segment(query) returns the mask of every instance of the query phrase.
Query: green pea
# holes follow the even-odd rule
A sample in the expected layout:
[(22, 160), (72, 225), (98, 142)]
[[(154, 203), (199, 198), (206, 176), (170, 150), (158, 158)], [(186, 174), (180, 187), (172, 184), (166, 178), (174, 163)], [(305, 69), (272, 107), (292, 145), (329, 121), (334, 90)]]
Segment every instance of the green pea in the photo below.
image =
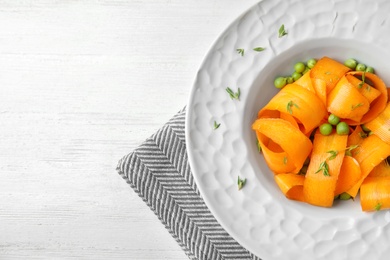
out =
[(331, 134), (333, 129), (332, 125), (328, 123), (323, 123), (325, 124), (320, 125), (319, 130), (321, 134), (326, 136)]
[(357, 71), (365, 71), (366, 69), (366, 65), (359, 63), (358, 65), (357, 63), (356, 70)]
[(299, 62), (295, 64), (294, 67), (295, 71), (299, 73), (302, 73), (305, 69), (306, 66), (305, 65), (303, 62)]
[(280, 89), (284, 87), (287, 83), (287, 78), (283, 77), (277, 77), (274, 81), (274, 85), (275, 87)]
[(294, 82), (294, 79), (290, 76), (291, 77), (287, 77), (287, 84), (290, 84)]
[(294, 80), (295, 81), (297, 81), (301, 76), (302, 78), (302, 74), (297, 72), (295, 72), (291, 75)]
[(311, 69), (312, 68), (316, 65), (317, 61), (316, 60), (312, 58), (313, 59), (309, 59), (307, 62), (307, 67)]
[(339, 199), (342, 200), (347, 200), (351, 199), (351, 195), (347, 194), (349, 193), (344, 192), (340, 194)]
[(351, 58), (346, 60), (345, 59), (344, 65), (353, 70), (355, 70), (355, 69), (357, 65), (357, 61)]
[(339, 122), (336, 127), (336, 130), (337, 134), (342, 135), (348, 135), (350, 130), (348, 124), (344, 122)]
[(328, 118), (328, 122), (332, 125), (336, 125), (340, 122), (340, 118), (337, 116), (333, 114), (330, 114)]
[(370, 73), (374, 73), (374, 68), (369, 66), (368, 66), (365, 71)]

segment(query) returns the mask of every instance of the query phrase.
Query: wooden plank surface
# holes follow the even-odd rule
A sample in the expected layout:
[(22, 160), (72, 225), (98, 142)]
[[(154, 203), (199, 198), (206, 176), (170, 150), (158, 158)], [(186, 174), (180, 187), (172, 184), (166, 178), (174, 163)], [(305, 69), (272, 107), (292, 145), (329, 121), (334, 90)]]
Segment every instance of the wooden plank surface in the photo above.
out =
[(196, 72), (206, 52), (217, 37), (238, 15), (258, 1), (252, 0), (166, 0), (150, 1), (146, 0), (34, 1), (10, 1), (0, 1), (0, 259), (186, 259), (185, 254), (152, 212), (115, 171), (117, 161), (140, 144), (186, 104)]

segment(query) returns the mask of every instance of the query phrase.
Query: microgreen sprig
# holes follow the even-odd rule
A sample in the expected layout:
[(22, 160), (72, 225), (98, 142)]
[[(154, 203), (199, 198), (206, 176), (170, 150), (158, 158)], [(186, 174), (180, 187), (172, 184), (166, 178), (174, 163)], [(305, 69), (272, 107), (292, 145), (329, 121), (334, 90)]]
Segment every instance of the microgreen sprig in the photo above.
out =
[(363, 106), (363, 103), (359, 103), (355, 105), (353, 105), (351, 106), (351, 110), (354, 110), (359, 107)]
[(358, 145), (352, 145), (350, 146), (345, 149), (345, 155), (350, 156), (352, 156), (352, 151), (360, 146)]
[(257, 47), (253, 49), (254, 51), (261, 52), (265, 50), (267, 48), (261, 47)]
[(221, 123), (216, 123), (218, 122), (214, 121), (214, 130), (218, 129), (220, 127)]
[(244, 56), (245, 50), (243, 48), (239, 48), (235, 50), (239, 53), (237, 54), (240, 54), (242, 56)]
[(280, 38), (288, 34), (285, 30), (284, 24), (283, 23), (279, 29), (278, 34), (279, 38)]
[(292, 108), (294, 106), (299, 109), (299, 106), (291, 100), (290, 100), (287, 105), (287, 108), (286, 108), (289, 113), (291, 114), (293, 113)]
[(231, 89), (228, 87), (227, 86), (226, 91), (229, 95), (232, 98), (230, 99), (235, 99), (239, 100), (240, 94), (240, 88), (238, 88), (237, 92), (235, 92)]
[(322, 162), (319, 166), (319, 169), (314, 173), (320, 173), (318, 172), (322, 171), (324, 176), (330, 176), (329, 171), (329, 166), (327, 162), (326, 161), (326, 160)]
[(330, 158), (329, 156), (328, 160), (332, 160), (335, 159), (338, 154), (338, 151), (336, 150), (331, 150), (326, 152), (330, 154)]
[(363, 72), (362, 75), (362, 81), (359, 83), (358, 88), (362, 88), (365, 83), (365, 72)]
[(238, 177), (237, 183), (238, 185), (238, 190), (240, 190), (245, 186), (246, 182), (246, 178), (241, 179), (239, 175)]
[(380, 211), (381, 207), (382, 207), (382, 203), (380, 203), (378, 202), (374, 207), (374, 208), (376, 211)]
[(259, 141), (257, 139), (257, 147), (259, 154), (262, 150), (262, 148)]

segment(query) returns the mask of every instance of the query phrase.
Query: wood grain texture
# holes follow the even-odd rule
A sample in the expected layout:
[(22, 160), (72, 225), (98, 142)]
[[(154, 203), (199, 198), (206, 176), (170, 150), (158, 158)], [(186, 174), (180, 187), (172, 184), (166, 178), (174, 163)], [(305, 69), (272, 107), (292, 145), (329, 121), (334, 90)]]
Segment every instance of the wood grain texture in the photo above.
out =
[(185, 0), (167, 0), (149, 1), (145, 0), (37, 1), (10, 1), (0, 1), (0, 213), (0, 259), (186, 259), (185, 254), (152, 212), (115, 171), (118, 160), (138, 146), (186, 104), (194, 78), (204, 56), (215, 39), (238, 15), (258, 1), (252, 0)]

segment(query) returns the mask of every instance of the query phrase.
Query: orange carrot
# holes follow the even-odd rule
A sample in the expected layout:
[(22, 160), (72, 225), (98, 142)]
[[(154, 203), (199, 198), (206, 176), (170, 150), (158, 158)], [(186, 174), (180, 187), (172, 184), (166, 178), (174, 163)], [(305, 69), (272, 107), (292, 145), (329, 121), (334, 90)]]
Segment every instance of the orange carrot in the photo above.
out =
[(379, 164), (369, 173), (368, 177), (390, 177), (390, 167), (389, 163), (387, 159), (385, 159)]
[(313, 205), (327, 207), (331, 207), (333, 203), (337, 180), (344, 157), (344, 152), (346, 147), (348, 136), (344, 135), (339, 135), (334, 132), (326, 137), (318, 132), (314, 135), (313, 149), (309, 166), (305, 178), (303, 190), (305, 201)]
[(353, 197), (357, 197), (356, 196), (361, 185), (364, 180), (373, 169), (376, 166), (380, 163), (390, 155), (390, 145), (384, 142), (378, 137), (375, 135), (370, 135), (364, 139), (358, 147), (352, 151), (353, 156), (358, 162), (360, 166), (361, 170), (361, 175), (358, 182), (349, 190), (346, 192)]
[(256, 131), (256, 135), (260, 145), (261, 146), (263, 155), (268, 166), (274, 174), (284, 172), (290, 172), (295, 171), (296, 167), (292, 160), (288, 158), (288, 154), (285, 152), (279, 152), (272, 150), (272, 144), (270, 148), (269, 145), (270, 139), (266, 136), (262, 134), (258, 131)]
[(310, 71), (306, 73), (300, 78), (296, 81), (293, 83), (299, 85), (305, 88), (314, 93), (316, 93), (314, 88), (312, 82), (310, 75)]
[(332, 59), (327, 57), (322, 57), (324, 58), (319, 59), (316, 64), (311, 70), (310, 74), (311, 78), (320, 79), (325, 81), (326, 83), (327, 89), (327, 93), (328, 93), (335, 87), (337, 83), (345, 73), (349, 71), (350, 69), (342, 64)]
[[(324, 207), (329, 207), (333, 205), (334, 197), (345, 192), (355, 198), (361, 190), (361, 206), (364, 211), (369, 211), (390, 208), (390, 167), (387, 158), (390, 158), (390, 105), (388, 101), (390, 90), (378, 76), (368, 72), (352, 71), (341, 63), (327, 57), (322, 57), (310, 71), (292, 84), (288, 84), (277, 93), (258, 113), (257, 118), (252, 125), (266, 162), (268, 166), (274, 174), (274, 180), (286, 198)], [(348, 135), (338, 135), (335, 130), (329, 135), (322, 135), (317, 128), (327, 120), (329, 113), (334, 114), (349, 125), (352, 132)], [(307, 158), (311, 158), (305, 175), (298, 174), (302, 168)], [(370, 129), (370, 133), (363, 132), (361, 124)]]
[(281, 112), (280, 114), (280, 118), (285, 120), (289, 122), (294, 126), (299, 129), (299, 126), (297, 121), (291, 114), (287, 113), (285, 113)]
[(281, 173), (274, 176), (274, 178), (277, 184), (283, 193), (286, 197), (293, 200), (304, 201), (303, 190), (303, 185), (305, 177), (303, 175), (289, 174), (285, 174)]
[(336, 187), (334, 194), (336, 196), (351, 189), (359, 180), (361, 176), (361, 171), (360, 166), (356, 159), (350, 156), (345, 156), (343, 160), (337, 182)]
[(349, 119), (355, 122), (351, 125), (355, 125), (360, 124), (361, 118), (369, 111), (370, 105), (369, 101), (360, 93), (358, 89), (348, 82), (347, 78), (343, 75), (337, 84), (329, 94), (327, 98), (327, 108), (329, 112), (334, 114), (338, 116), (343, 119)]
[(327, 104), (327, 90), (326, 83), (324, 80), (315, 78), (312, 78), (312, 84), (314, 89), (317, 96), (322, 102), (324, 105), (325, 107)]
[[(264, 154), (271, 169), (276, 173), (285, 173), (289, 172), (298, 173), (306, 159), (310, 153), (312, 148), (312, 144), (309, 138), (302, 133), (301, 131), (285, 120), (277, 118), (260, 118), (253, 123), (252, 128), (258, 132), (258, 138)], [(279, 145), (284, 152), (281, 156), (281, 151), (272, 151), (266, 143), (267, 139), (269, 139), (273, 142)], [(294, 169), (290, 169), (291, 164), (295, 166)], [(294, 139), (294, 143), (290, 141)], [(277, 158), (275, 154), (279, 154)]]
[(360, 93), (365, 97), (366, 97), (370, 104), (371, 103), (381, 94), (381, 92), (368, 84), (364, 82), (364, 83), (359, 79), (350, 74), (346, 74), (346, 77), (349, 83), (350, 83), (359, 90)]
[(387, 104), (384, 110), (375, 118), (371, 121), (365, 124), (366, 127), (370, 129), (372, 133), (376, 135), (380, 138), (385, 142), (389, 144), (390, 144), (390, 103), (387, 103)]
[(348, 147), (355, 146), (359, 146), (363, 140), (365, 138), (368, 136), (363, 130), (359, 124), (348, 137), (348, 141), (347, 143)]
[[(268, 111), (264, 111), (261, 115), (261, 117), (266, 118), (279, 118), (280, 116), (280, 112), (276, 110), (266, 110)], [(258, 113), (258, 118), (260, 118), (260, 110)]]
[(259, 111), (258, 117), (263, 117), (264, 114), (269, 113), (269, 110), (274, 110), (289, 114), (293, 116), (296, 120), (298, 124), (302, 124), (303, 133), (306, 134), (312, 131), (321, 121), (325, 117), (326, 113), (326, 109), (316, 95), (312, 92), (298, 85), (294, 84), (289, 84), (284, 87), (278, 94), (276, 94), (264, 108)]
[(367, 177), (364, 181), (361, 186), (360, 191), (361, 206), (363, 211), (377, 211), (390, 208), (390, 177)]
[[(364, 124), (372, 120), (376, 117), (385, 109), (388, 99), (388, 95), (386, 86), (382, 80), (376, 75), (371, 73), (365, 73), (365, 78), (374, 84), (372, 86), (379, 90), (381, 94), (370, 106), (370, 110), (365, 114), (361, 120), (360, 124)], [(349, 72), (348, 74), (361, 76), (364, 73), (360, 71), (356, 71), (352, 72)], [(347, 123), (351, 124), (351, 123), (347, 121)]]

